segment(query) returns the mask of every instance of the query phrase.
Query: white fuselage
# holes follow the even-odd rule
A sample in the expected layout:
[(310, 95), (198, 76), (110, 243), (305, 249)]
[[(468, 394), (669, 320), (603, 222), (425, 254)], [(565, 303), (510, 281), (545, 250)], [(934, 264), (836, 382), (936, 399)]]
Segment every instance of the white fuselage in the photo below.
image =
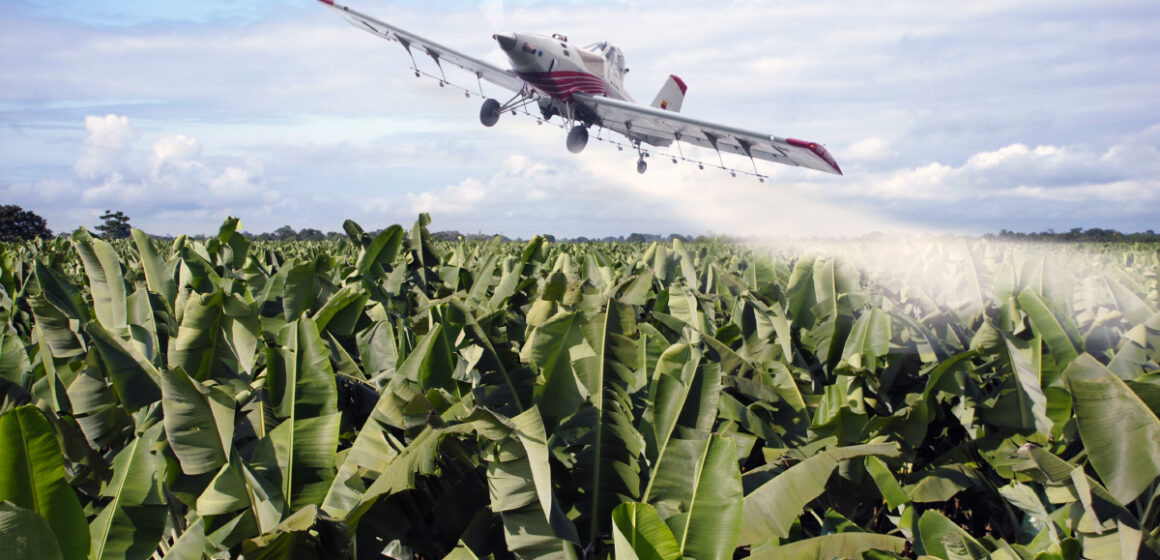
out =
[(619, 49), (606, 43), (599, 43), (585, 47), (576, 46), (560, 35), (547, 36), (527, 33), (506, 32), (495, 35), (495, 39), (508, 57), (514, 72), (543, 95), (570, 104), (572, 93), (580, 93), (603, 96), (632, 102), (631, 98), (623, 88), (623, 77), (626, 72), (623, 55)]

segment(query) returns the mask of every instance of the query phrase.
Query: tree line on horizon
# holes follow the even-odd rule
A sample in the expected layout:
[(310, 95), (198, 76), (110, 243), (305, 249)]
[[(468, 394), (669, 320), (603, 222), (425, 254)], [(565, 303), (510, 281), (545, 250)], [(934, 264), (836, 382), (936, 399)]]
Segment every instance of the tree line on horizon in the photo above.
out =
[[(1114, 229), (1074, 227), (1065, 232), (1058, 232), (1051, 228), (1040, 232), (1017, 232), (1003, 228), (997, 233), (984, 233), (982, 239), (1046, 242), (1084, 242), (1107, 243), (1115, 242), (1148, 243), (1160, 242), (1160, 235), (1151, 229), (1141, 232), (1124, 233)], [(17, 242), (54, 236), (45, 219), (34, 212), (15, 205), (0, 205), (0, 242)], [(541, 235), (546, 241), (579, 243), (600, 242), (621, 242), (634, 243), (671, 242), (676, 239), (686, 242), (704, 242), (713, 240), (746, 241), (744, 237), (715, 234), (693, 236), (674, 233), (666, 235), (634, 232), (626, 236), (585, 237), (559, 238), (551, 234)], [(254, 233), (238, 232), (253, 241), (320, 241), (344, 239), (346, 234), (334, 231), (324, 232), (315, 228), (294, 229), (291, 225), (283, 225), (272, 232)], [(100, 217), (101, 223), (93, 227), (101, 239), (115, 239), (128, 238), (131, 230), (130, 217), (122, 211), (107, 210)], [(466, 234), (452, 230), (431, 233), (432, 239), (442, 241), (493, 239), (498, 235), (483, 233)], [(866, 239), (881, 237), (888, 234), (873, 232), (859, 237)], [(211, 236), (200, 234), (189, 236), (195, 239), (203, 239)], [(173, 239), (166, 235), (150, 235), (157, 239)], [(513, 241), (509, 237), (498, 234), (500, 241)], [(67, 236), (70, 232), (62, 232), (57, 236)]]

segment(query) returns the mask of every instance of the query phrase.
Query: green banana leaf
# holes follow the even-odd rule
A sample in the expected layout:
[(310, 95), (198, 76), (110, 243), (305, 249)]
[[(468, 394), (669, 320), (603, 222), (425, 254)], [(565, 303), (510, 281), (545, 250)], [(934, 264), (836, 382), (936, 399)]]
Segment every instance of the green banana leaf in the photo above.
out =
[(984, 546), (963, 529), (937, 511), (929, 510), (922, 514), (918, 521), (914, 539), (916, 551), (921, 554), (942, 558), (967, 558), (979, 560), (984, 560), (990, 558), (990, 554)]
[[(21, 508), (8, 501), (0, 501), (0, 549), (7, 558), (19, 559), (60, 560), (64, 558), (55, 533), (44, 518), (32, 510)], [(83, 554), (75, 557), (84, 558)]]
[(556, 421), (573, 413), (582, 401), (586, 392), (580, 384), (569, 356), (569, 350), (583, 342), (583, 328), (586, 322), (582, 312), (563, 312), (557, 314), (532, 330), (527, 343), (521, 352), (521, 359), (537, 368), (545, 382), (537, 385), (534, 397), (545, 415)]
[(626, 502), (619, 505), (612, 511), (613, 537), (615, 558), (619, 560), (680, 560), (681, 552), (676, 539), (651, 505), (643, 503)]
[(285, 419), (268, 434), (281, 475), (282, 495), (294, 511), (307, 504), (321, 505), (335, 474), (335, 454), (338, 444), (341, 415), (338, 411), (336, 382), (325, 345), (313, 320), (305, 318), (286, 325), (279, 333), (277, 342), (282, 346), (267, 351), (267, 386), (275, 415)]
[(114, 459), (112, 479), (102, 488), (101, 495), (110, 499), (88, 526), (92, 544), (88, 556), (93, 559), (134, 558), (148, 558), (157, 547), (166, 524), (166, 507), (159, 480), (164, 470), (164, 460), (152, 449), (162, 436), (162, 424), (156, 424), (132, 440)]
[(177, 288), (174, 276), (176, 262), (172, 265), (166, 263), (157, 252), (152, 242), (144, 232), (136, 229), (131, 229), (131, 236), (138, 250), (149, 290), (162, 296), (172, 309), (176, 300)]
[(191, 377), (181, 368), (166, 370), (161, 373), (165, 432), (171, 448), (177, 456), (183, 472), (188, 475), (198, 475), (219, 470), (227, 461), (233, 445), (235, 406), (233, 398), (219, 390), (205, 386)]
[(791, 525), (808, 503), (822, 493), (831, 474), (841, 461), (865, 456), (896, 457), (901, 454), (897, 444), (864, 444), (822, 451), (796, 464), (759, 487), (744, 497), (742, 518), (738, 545), (752, 544), (773, 537), (788, 538)]
[(224, 464), (195, 502), (195, 510), (201, 517), (220, 516), (233, 513), (238, 522), (252, 525), (259, 534), (273, 530), (282, 518), (286, 505), (277, 486), (255, 471), (250, 464), (239, 456), (235, 451), (228, 462)]
[(875, 483), (890, 509), (895, 509), (909, 502), (910, 499), (886, 464), (878, 456), (867, 456), (865, 460), (865, 466)]
[(547, 439), (538, 408), (533, 407), (509, 420), (497, 416), (498, 422), (511, 429), (510, 434), (498, 442), (498, 448), (489, 459), (487, 466), (488, 488), (492, 511), (501, 513), (508, 549), (522, 558), (565, 558), (574, 554), (573, 543), (580, 542), (576, 529), (561, 508), (552, 489), (552, 481), (548, 457)]
[[(85, 517), (76, 494), (66, 478), (61, 452), (50, 424), (35, 406), (27, 405), (11, 409), (0, 415), (0, 467), (0, 500), (44, 519), (50, 528), (60, 554), (66, 559), (84, 558), (89, 547)], [(12, 509), (9, 518), (13, 523), (40, 525), (27, 519), (27, 514)]]
[(879, 361), (889, 353), (892, 334), (891, 314), (879, 309), (872, 309), (868, 312), (863, 314), (855, 321), (843, 348), (841, 360), (852, 369), (857, 370), (865, 369), (871, 371), (876, 371), (879, 365)]
[(258, 346), (259, 320), (256, 312), (236, 295), (227, 294), (219, 290), (207, 294), (193, 293), (186, 299), (179, 328), (176, 337), (170, 339), (169, 368), (181, 367), (194, 378), (203, 381), (211, 377), (234, 377), (241, 373), (252, 372)]
[(93, 238), (83, 227), (72, 234), (73, 244), (83, 263), (93, 300), (94, 315), (104, 328), (119, 334), (127, 331), (127, 321), (126, 288), (119, 258), (114, 248), (108, 243), (102, 240)]
[(735, 443), (732, 439), (716, 435), (700, 439), (674, 439), (669, 442), (659, 460), (642, 500), (653, 506), (672, 532), (682, 556), (691, 558), (720, 559), (731, 558), (736, 544), (742, 513), (742, 486)]
[(356, 269), (361, 276), (368, 276), (375, 265), (381, 266), (384, 270), (395, 262), (404, 237), (404, 229), (397, 225), (392, 225), (379, 233), (368, 246), (364, 247), (360, 253), (356, 262)]
[(1025, 287), (1018, 295), (1019, 306), (1026, 312), (1035, 332), (1043, 338), (1054, 360), (1055, 379), (1083, 350), (1083, 343), (1075, 326), (1067, 317), (1056, 312), (1050, 304), (1034, 291)]
[(90, 322), (85, 327), (85, 332), (90, 335), (94, 345), (106, 366), (106, 370), (119, 400), (127, 410), (134, 411), (161, 399), (160, 374), (154, 366), (134, 348), (107, 330), (97, 322)]
[(1111, 494), (1123, 505), (1132, 502), (1160, 476), (1160, 419), (1123, 380), (1088, 354), (1082, 354), (1063, 372), (1064, 382), (1072, 396), (1076, 423), (1092, 466)]
[[(654, 464), (676, 431), (679, 419), (689, 397), (702, 356), (701, 352), (697, 347), (684, 343), (677, 343), (666, 349), (657, 361), (649, 390), (649, 398), (642, 428), (642, 433), (646, 443), (646, 457)], [(713, 410), (709, 412), (715, 419), (717, 410)], [(698, 414), (698, 420), (703, 416)]]
[(837, 558), (861, 558), (864, 553), (871, 551), (888, 551), (895, 554), (902, 554), (907, 540), (897, 536), (857, 532), (845, 532), (832, 534), (800, 540), (775, 547), (756, 550), (749, 558), (756, 560), (829, 560)]
[(573, 349), (570, 355), (577, 375), (589, 395), (589, 399), (555, 431), (553, 447), (559, 446), (574, 451), (567, 466), (573, 470), (570, 481), (583, 496), (575, 504), (581, 515), (577, 521), (582, 541), (589, 543), (603, 539), (608, 535), (611, 511), (621, 502), (638, 498), (641, 490), (640, 457), (643, 451), (643, 438), (633, 425), (632, 408), (626, 389), (634, 379), (637, 368), (636, 327), (633, 308), (611, 299), (607, 304), (607, 309), (590, 320), (584, 328), (585, 344)]

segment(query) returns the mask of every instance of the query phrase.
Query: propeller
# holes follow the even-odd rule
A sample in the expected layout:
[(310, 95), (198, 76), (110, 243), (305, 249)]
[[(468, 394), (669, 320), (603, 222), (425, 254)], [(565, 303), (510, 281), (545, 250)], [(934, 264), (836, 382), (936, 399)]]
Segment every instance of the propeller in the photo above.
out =
[[(507, 16), (503, 0), (481, 0), (476, 7), (491, 30), (489, 36), (512, 30), (505, 28)], [(481, 58), (502, 68), (507, 68), (509, 63), (507, 57), (497, 44), (493, 43), (493, 47), (489, 52)]]

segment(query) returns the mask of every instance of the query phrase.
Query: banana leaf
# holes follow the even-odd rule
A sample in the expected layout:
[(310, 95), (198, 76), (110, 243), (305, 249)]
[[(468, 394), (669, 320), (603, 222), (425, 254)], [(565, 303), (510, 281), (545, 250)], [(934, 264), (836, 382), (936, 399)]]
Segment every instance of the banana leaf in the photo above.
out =
[(680, 560), (681, 552), (677, 542), (672, 533), (652, 507), (644, 503), (626, 502), (616, 507), (612, 513), (614, 550), (615, 558), (623, 560)]
[(1124, 381), (1089, 355), (1085, 354), (1078, 357), (1064, 372), (1064, 381), (1072, 396), (1077, 426), (1092, 466), (1111, 494), (1123, 505), (1131, 502), (1152, 485), (1160, 474), (1160, 419)]
[[(21, 508), (8, 501), (0, 501), (0, 551), (3, 551), (6, 557), (18, 559), (35, 558), (42, 560), (60, 560), (64, 558), (55, 533), (44, 518), (32, 510)], [(83, 554), (73, 558), (85, 558)]]
[(165, 430), (170, 447), (178, 458), (183, 472), (188, 475), (198, 475), (219, 470), (229, 457), (233, 444), (235, 408), (233, 398), (219, 390), (202, 385), (179, 368), (162, 372), (162, 391), (165, 397), (163, 404)]
[[(46, 521), (60, 555), (66, 559), (84, 558), (89, 548), (88, 533), (84, 514), (77, 496), (67, 480), (60, 449), (50, 424), (35, 406), (27, 405), (11, 409), (0, 416), (0, 493), (0, 500), (24, 511), (10, 510), (8, 520), (37, 529), (40, 524), (28, 519), (28, 514), (35, 515)], [(42, 533), (35, 533), (40, 539), (46, 536)]]
[(643, 451), (643, 438), (633, 425), (633, 408), (626, 389), (633, 380), (637, 369), (636, 328), (632, 307), (613, 300), (607, 303), (607, 310), (593, 318), (584, 328), (585, 344), (573, 349), (571, 358), (578, 377), (588, 393), (589, 398), (574, 415), (565, 420), (554, 433), (552, 447), (569, 450), (566, 466), (572, 469), (571, 483), (582, 496), (575, 503), (580, 513), (577, 523), (583, 543), (602, 541), (609, 533), (611, 511), (623, 501), (636, 500), (641, 493), (640, 458)]
[(134, 411), (160, 400), (162, 395), (159, 385), (161, 376), (155, 367), (134, 348), (107, 330), (97, 322), (91, 322), (85, 326), (85, 332), (90, 335), (96, 349), (106, 366), (106, 370), (119, 400), (127, 410)]
[(335, 473), (334, 455), (338, 444), (341, 415), (338, 411), (336, 382), (326, 347), (314, 322), (309, 319), (301, 319), (284, 327), (278, 334), (279, 347), (267, 351), (267, 385), (275, 415), (284, 420), (268, 434), (280, 472), (283, 497), (294, 511), (307, 504), (321, 505)]
[(700, 439), (674, 439), (668, 442), (649, 483), (648, 490), (642, 499), (653, 506), (672, 532), (682, 556), (692, 558), (719, 559), (731, 558), (735, 547), (742, 516), (742, 490), (741, 477), (737, 464), (737, 451), (733, 440), (716, 435)]
[(131, 229), (131, 236), (138, 250), (149, 290), (162, 296), (172, 309), (176, 300), (177, 288), (174, 274), (176, 267), (176, 261), (168, 265), (157, 252), (148, 235), (138, 229)]
[(112, 479), (102, 488), (101, 495), (110, 499), (89, 525), (91, 540), (89, 557), (94, 559), (115, 558), (148, 558), (158, 546), (167, 521), (165, 498), (163, 497), (159, 478), (164, 471), (163, 460), (152, 448), (162, 438), (162, 424), (156, 424), (132, 440), (114, 459)]
[(897, 536), (858, 532), (846, 532), (815, 537), (789, 543), (776, 547), (756, 550), (749, 558), (756, 560), (830, 560), (836, 558), (861, 558), (865, 552), (878, 550), (899, 554), (903, 552), (907, 540)]
[(791, 525), (806, 505), (824, 491), (830, 475), (841, 461), (870, 455), (884, 457), (896, 457), (901, 454), (897, 444), (867, 444), (837, 448), (820, 452), (791, 467), (759, 487), (744, 497), (742, 518), (738, 545), (752, 544), (773, 537), (788, 538)]
[(110, 244), (102, 240), (93, 238), (84, 228), (79, 228), (72, 236), (73, 244), (83, 263), (93, 300), (93, 311), (98, 322), (107, 329), (119, 334), (125, 332), (127, 328), (126, 288), (119, 258), (115, 250)]

